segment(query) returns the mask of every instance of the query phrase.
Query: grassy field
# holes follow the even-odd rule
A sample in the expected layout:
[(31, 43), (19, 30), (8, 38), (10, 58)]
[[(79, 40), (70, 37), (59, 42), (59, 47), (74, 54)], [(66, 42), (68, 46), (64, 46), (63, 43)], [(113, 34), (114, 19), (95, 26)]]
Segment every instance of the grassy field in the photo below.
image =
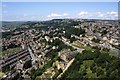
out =
[(15, 48), (11, 48), (6, 50), (2, 52), (1, 51), (2, 57), (6, 57), (11, 54), (14, 54), (20, 51), (21, 49), (21, 47), (17, 47)]
[(0, 78), (3, 77), (4, 73), (0, 72)]
[[(94, 52), (96, 50), (94, 49), (90, 46), (89, 45), (83, 46), (79, 43), (77, 44), (78, 43), (73, 43), (72, 45), (79, 48), (82, 48), (89, 51), (93, 51)], [(117, 52), (109, 50), (110, 51), (100, 50), (101, 53), (109, 53), (107, 54), (112, 55), (117, 54)]]

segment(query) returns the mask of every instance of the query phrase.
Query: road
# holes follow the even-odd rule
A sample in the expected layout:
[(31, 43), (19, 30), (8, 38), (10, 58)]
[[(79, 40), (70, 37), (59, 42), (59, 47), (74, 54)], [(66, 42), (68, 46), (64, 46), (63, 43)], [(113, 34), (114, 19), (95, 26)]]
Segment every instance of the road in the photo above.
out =
[(37, 59), (30, 48), (29, 46), (28, 49), (28, 50), (32, 59), (32, 63), (35, 63), (36, 59)]
[(73, 62), (75, 59), (74, 57), (67, 65), (63, 71), (57, 78), (60, 78), (64, 73), (70, 66)]

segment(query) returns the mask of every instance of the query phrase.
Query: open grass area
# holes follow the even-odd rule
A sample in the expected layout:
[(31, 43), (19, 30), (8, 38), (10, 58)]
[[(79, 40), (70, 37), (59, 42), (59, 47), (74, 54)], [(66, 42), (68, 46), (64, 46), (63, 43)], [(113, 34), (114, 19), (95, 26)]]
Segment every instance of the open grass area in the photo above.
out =
[(88, 51), (95, 51), (95, 49), (94, 49), (90, 46), (85, 46), (84, 49)]
[(41, 78), (41, 76), (38, 76), (34, 79), (36, 80), (40, 80)]
[(112, 54), (117, 54), (117, 52), (111, 51), (109, 51), (110, 56)]
[[(85, 49), (85, 50), (94, 52), (96, 50), (94, 49), (90, 46), (88, 45), (84, 46), (79, 42), (75, 42), (71, 44), (76, 47)], [(102, 53), (106, 53), (110, 55), (118, 54), (117, 53), (117, 52), (109, 50), (107, 51), (108, 50), (103, 50), (103, 49), (99, 51)]]
[(109, 50), (110, 51), (100, 50), (101, 53), (105, 53), (110, 55), (111, 56), (115, 55), (116, 53), (117, 55), (117, 52)]
[(20, 51), (21, 49), (21, 47), (17, 47), (15, 48), (11, 48), (6, 50), (2, 52), (1, 53), (3, 57), (6, 57), (11, 54), (14, 54)]
[(94, 49), (90, 46), (86, 45), (88, 46), (84, 46), (80, 43), (72, 43), (73, 46), (80, 48), (82, 48), (89, 51), (95, 51), (95, 49)]
[(79, 42), (75, 42), (73, 43), (72, 44), (72, 45), (79, 48), (83, 48), (84, 46)]
[(0, 72), (0, 78), (3, 77), (4, 73)]

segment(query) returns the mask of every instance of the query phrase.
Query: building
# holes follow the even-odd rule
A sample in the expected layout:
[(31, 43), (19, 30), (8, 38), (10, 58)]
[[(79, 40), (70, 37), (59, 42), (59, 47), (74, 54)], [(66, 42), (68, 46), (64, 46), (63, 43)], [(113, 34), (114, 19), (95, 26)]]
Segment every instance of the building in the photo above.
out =
[(68, 62), (74, 58), (78, 53), (78, 51), (77, 50), (73, 51), (67, 50), (66, 50), (59, 52), (59, 55), (57, 55), (61, 57), (60, 58), (67, 62)]

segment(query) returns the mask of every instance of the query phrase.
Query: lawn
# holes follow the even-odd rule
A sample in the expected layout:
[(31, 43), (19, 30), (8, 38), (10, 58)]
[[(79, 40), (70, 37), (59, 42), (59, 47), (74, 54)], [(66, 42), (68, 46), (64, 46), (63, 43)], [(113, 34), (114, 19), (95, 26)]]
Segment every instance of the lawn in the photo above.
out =
[(0, 78), (3, 77), (4, 73), (0, 72)]
[(1, 52), (3, 57), (6, 57), (11, 54), (14, 54), (20, 51), (22, 49), (19, 47), (15, 47), (17, 48), (11, 48), (6, 50), (2, 52)]

